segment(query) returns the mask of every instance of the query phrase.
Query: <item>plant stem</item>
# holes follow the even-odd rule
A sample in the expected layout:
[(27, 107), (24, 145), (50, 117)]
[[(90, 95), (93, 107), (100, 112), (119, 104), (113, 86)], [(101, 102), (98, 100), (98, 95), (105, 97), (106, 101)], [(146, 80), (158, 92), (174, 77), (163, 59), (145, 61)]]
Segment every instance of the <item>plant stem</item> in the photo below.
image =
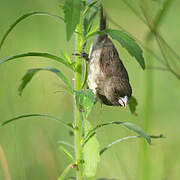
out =
[[(82, 157), (82, 144), (81, 146), (82, 138), (82, 127), (81, 114), (79, 106), (79, 101), (78, 97), (74, 96), (75, 108), (75, 116), (74, 120), (75, 130), (75, 154), (77, 166), (77, 172), (76, 179), (79, 180), (83, 180), (83, 174)], [(80, 89), (81, 91), (81, 79), (82, 65), (82, 61), (80, 57), (78, 55), (76, 58), (76, 71), (74, 75), (75, 77), (75, 90), (79, 91)], [(76, 52), (80, 52), (82, 48), (83, 43), (82, 34), (82, 19), (80, 16), (80, 22), (77, 26), (76, 31), (76, 45), (75, 43), (76, 48)]]
[[(143, 128), (146, 132), (149, 132), (151, 127), (152, 117), (153, 98), (153, 71), (149, 71), (147, 70), (145, 74), (145, 104), (144, 111)], [(141, 145), (141, 165), (142, 163), (141, 170), (141, 178), (139, 179), (146, 180), (152, 179), (150, 177), (151, 173), (150, 160), (150, 149), (149, 145), (145, 142), (143, 141)], [(152, 57), (150, 54), (147, 54), (146, 57), (147, 61), (146, 61), (148, 66), (153, 66), (153, 62)], [(150, 39), (149, 41), (147, 37), (145, 42), (148, 48), (151, 44)]]

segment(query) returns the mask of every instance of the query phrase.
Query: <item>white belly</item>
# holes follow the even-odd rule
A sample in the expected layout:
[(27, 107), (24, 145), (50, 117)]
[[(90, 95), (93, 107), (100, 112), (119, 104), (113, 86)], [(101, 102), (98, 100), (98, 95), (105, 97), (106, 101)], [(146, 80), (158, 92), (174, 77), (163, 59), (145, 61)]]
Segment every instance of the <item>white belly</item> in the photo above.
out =
[(103, 74), (101, 70), (100, 71), (99, 63), (99, 59), (101, 51), (101, 49), (96, 49), (98, 50), (93, 50), (93, 52), (90, 52), (90, 59), (88, 67), (88, 85), (90, 89), (92, 89), (95, 94), (97, 93), (97, 89), (99, 93), (104, 94), (103, 91), (102, 86), (103, 88), (102, 84), (103, 86), (102, 82), (103, 84), (102, 78), (103, 80)]

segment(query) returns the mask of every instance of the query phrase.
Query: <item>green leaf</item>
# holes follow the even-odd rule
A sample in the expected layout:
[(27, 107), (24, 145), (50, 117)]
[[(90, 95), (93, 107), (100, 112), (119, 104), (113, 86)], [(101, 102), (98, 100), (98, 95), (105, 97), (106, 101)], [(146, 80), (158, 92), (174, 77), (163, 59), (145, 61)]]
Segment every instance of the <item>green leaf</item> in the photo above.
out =
[(87, 37), (86, 36), (86, 40), (95, 35), (100, 34), (108, 34), (113, 39), (117, 40), (128, 52), (131, 56), (135, 57), (135, 58), (142, 68), (143, 69), (145, 69), (145, 63), (143, 55), (143, 52), (141, 48), (134, 39), (124, 32), (119, 30), (107, 29), (106, 30), (93, 32), (94, 33), (89, 33)]
[[(97, 166), (100, 160), (99, 149), (99, 143), (96, 137), (96, 135), (94, 136), (87, 142), (83, 148), (84, 165), (84, 173), (86, 177), (91, 177), (95, 176), (97, 168)], [(86, 120), (84, 121), (85, 125), (85, 135), (87, 135), (88, 131), (93, 128), (92, 127), (91, 124)]]
[(63, 180), (76, 180), (76, 177), (68, 177)]
[(67, 53), (61, 50), (60, 52), (62, 57), (64, 58), (62, 59), (64, 59), (70, 64), (73, 62), (71, 60)]
[(66, 30), (67, 40), (69, 41), (71, 39), (72, 35), (76, 28), (76, 27), (80, 20), (81, 4), (81, 0), (65, 0), (64, 7), (63, 6), (65, 16)]
[(0, 50), (1, 48), (4, 43), (4, 42), (7, 38), (10, 32), (14, 29), (17, 24), (18, 24), (23, 20), (31, 16), (38, 15), (44, 15), (54, 17), (60, 19), (62, 21), (63, 21), (65, 20), (61, 17), (57, 15), (52, 14), (45, 12), (29, 12), (31, 13), (27, 13), (18, 18), (14, 23), (10, 25), (9, 29), (7, 30), (3, 36), (3, 37), (0, 43)]
[(87, 140), (91, 139), (88, 137), (91, 136), (95, 131), (96, 133), (97, 129), (101, 128), (108, 125), (122, 125), (131, 130), (135, 132), (142, 137), (146, 139), (149, 144), (151, 143), (151, 139), (149, 135), (143, 130), (138, 126), (130, 122), (129, 122), (114, 121), (110, 122), (104, 123), (98, 125), (92, 129), (88, 132), (84, 139), (84, 143), (86, 142), (87, 144)]
[(84, 112), (84, 116), (86, 120), (91, 111), (94, 105), (96, 100), (96, 96), (91, 89), (85, 89), (87, 90), (79, 91), (75, 91), (76, 95), (79, 99), (79, 105), (82, 110)]
[[(71, 144), (65, 141), (59, 141), (56, 143), (60, 144), (65, 145), (69, 147), (74, 150), (74, 146)], [(73, 127), (72, 126), (72, 128), (73, 128)]]
[(119, 30), (108, 29), (103, 31), (105, 32), (103, 33), (107, 33), (110, 37), (111, 35), (111, 38), (116, 40), (128, 51), (130, 55), (135, 57), (137, 61), (144, 70), (145, 68), (145, 63), (143, 55), (143, 52), (141, 48), (134, 39), (124, 32)]
[(85, 37), (87, 33), (88, 34), (91, 29), (95, 18), (98, 12), (100, 4), (101, 4), (101, 0), (96, 0), (98, 1), (95, 1), (89, 5), (85, 11), (85, 13), (83, 17), (83, 32)]
[(57, 118), (49, 115), (43, 114), (26, 114), (28, 115), (23, 115), (17, 116), (6, 121), (0, 124), (0, 126), (3, 126), (15, 121), (23, 118), (34, 117), (45, 117), (49, 119), (53, 120), (58, 123), (62, 124), (68, 128), (71, 129), (73, 129), (66, 124), (66, 123), (61, 120), (60, 120)]
[(0, 64), (1, 64), (5, 62), (9, 62), (8, 61), (24, 57), (30, 57), (34, 56), (37, 57), (42, 57), (51, 59), (63, 64), (69, 68), (73, 70), (72, 66), (67, 61), (62, 58), (48, 53), (32, 52), (27, 52), (29, 53), (25, 53), (12, 56), (9, 56), (0, 60)]
[(130, 139), (138, 138), (141, 136), (127, 136), (129, 137), (125, 137), (112, 142), (112, 143), (107, 145), (107, 146), (102, 149), (101, 148), (100, 155), (101, 155), (110, 148), (114, 145), (123, 141)]
[(91, 29), (86, 35), (86, 39), (87, 39), (92, 36), (99, 33), (97, 33), (99, 28), (97, 25), (92, 28)]
[(136, 112), (136, 108), (138, 104), (136, 98), (132, 96), (131, 96), (129, 100), (129, 105), (128, 103), (129, 107), (129, 108), (132, 114), (137, 115)]
[[(101, 148), (100, 155), (101, 155), (107, 150), (113, 146), (114, 145), (123, 141), (130, 139), (138, 138), (143, 137), (139, 135), (137, 136), (129, 136), (119, 139), (115, 141), (110, 144), (109, 144), (105, 147), (102, 149)], [(156, 139), (161, 138), (165, 138), (165, 136), (161, 134), (158, 136), (150, 136), (150, 138)]]
[(81, 85), (81, 89), (83, 89), (86, 84), (86, 83), (88, 76), (88, 69), (87, 62), (83, 63), (85, 64), (84, 73), (84, 77), (83, 81)]
[(110, 178), (99, 178), (95, 180), (117, 180), (113, 178), (114, 179)]
[(89, 6), (92, 4), (96, 3), (97, 0), (86, 0), (86, 5)]
[(70, 170), (71, 168), (72, 170), (73, 164), (71, 164), (68, 166), (67, 167), (62, 173), (58, 179), (59, 180), (64, 180), (66, 175), (67, 175)]
[(71, 154), (67, 149), (62, 146), (60, 146), (59, 149), (63, 152), (64, 152), (65, 155), (70, 158), (73, 163), (75, 160)]
[(145, 139), (146, 139), (146, 140), (150, 145), (151, 143), (151, 137), (143, 130), (138, 126), (130, 122), (123, 122), (122, 125), (131, 130), (135, 132), (139, 135)]
[(18, 91), (19, 89), (19, 94), (22, 95), (22, 93), (27, 84), (31, 81), (32, 77), (38, 72), (42, 70), (46, 70), (54, 73), (65, 83), (69, 91), (69, 92), (73, 93), (73, 89), (72, 89), (71, 85), (67, 79), (61, 72), (61, 71), (55, 68), (43, 67), (44, 68), (39, 68), (29, 69), (22, 79), (22, 81), (20, 85)]

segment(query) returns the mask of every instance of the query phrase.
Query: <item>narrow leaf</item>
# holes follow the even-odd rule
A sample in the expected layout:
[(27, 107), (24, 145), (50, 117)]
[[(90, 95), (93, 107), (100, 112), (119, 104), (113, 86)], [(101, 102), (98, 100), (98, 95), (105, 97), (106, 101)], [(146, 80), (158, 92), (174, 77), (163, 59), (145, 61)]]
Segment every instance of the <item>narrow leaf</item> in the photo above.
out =
[(123, 123), (124, 122), (117, 121), (113, 121), (111, 122), (103, 123), (98, 125), (90, 130), (89, 131), (84, 138), (84, 140), (83, 144), (87, 143), (87, 142), (94, 134), (94, 132), (95, 134), (98, 129), (108, 125), (112, 125), (113, 124), (118, 125)]
[(72, 35), (75, 30), (77, 25), (79, 22), (80, 18), (81, 4), (81, 0), (65, 0), (64, 7), (63, 6), (65, 16), (66, 30), (67, 40), (69, 41), (71, 39)]
[(72, 169), (73, 164), (71, 164), (68, 166), (67, 167), (62, 173), (58, 179), (59, 180), (64, 180), (66, 176), (70, 170), (71, 169)]
[[(74, 146), (71, 144), (65, 141), (59, 141), (56, 143), (60, 144), (65, 145), (71, 148), (72, 149), (74, 149)], [(72, 126), (72, 128), (73, 128), (73, 127)]]
[(151, 139), (149, 135), (143, 130), (138, 126), (130, 122), (129, 122), (113, 121), (111, 122), (103, 123), (98, 125), (94, 128), (90, 130), (87, 134), (84, 139), (84, 142), (87, 142), (87, 139), (91, 139), (88, 137), (91, 136), (95, 131), (96, 133), (97, 129), (101, 128), (108, 125), (122, 125), (127, 128), (135, 132), (142, 137), (146, 139), (149, 144), (151, 143)]
[(129, 100), (129, 105), (128, 103), (129, 107), (129, 108), (132, 114), (137, 115), (136, 112), (136, 108), (138, 104), (136, 98), (132, 96), (131, 96)]
[(64, 152), (65, 155), (70, 158), (73, 163), (75, 160), (71, 154), (67, 149), (62, 146), (60, 146), (59, 149), (63, 152)]
[(139, 135), (145, 139), (146, 139), (146, 140), (150, 145), (151, 143), (151, 137), (143, 130), (138, 126), (130, 122), (123, 122), (123, 125), (127, 128), (135, 132)]
[(96, 0), (98, 1), (95, 1), (89, 5), (85, 11), (85, 13), (83, 17), (83, 32), (85, 37), (87, 33), (88, 34), (91, 29), (95, 18), (98, 12), (100, 4), (101, 4), (101, 0)]
[(73, 70), (72, 66), (65, 60), (55, 55), (50, 54), (48, 53), (32, 52), (27, 52), (29, 53), (25, 53), (12, 56), (9, 56), (0, 60), (0, 64), (1, 64), (5, 62), (9, 62), (8, 61), (24, 57), (31, 57), (33, 56), (38, 57), (42, 57), (51, 59), (61, 63), (65, 65), (69, 68)]
[(71, 60), (67, 53), (61, 50), (60, 52), (62, 57), (64, 58), (62, 59), (64, 59), (70, 64), (73, 62)]
[[(94, 136), (87, 142), (83, 148), (84, 165), (84, 173), (86, 177), (91, 177), (95, 176), (97, 168), (97, 166), (100, 160), (99, 149), (99, 143), (96, 137), (96, 135)], [(88, 131), (93, 128), (92, 127), (91, 125), (86, 119), (85, 122), (85, 135), (87, 135)]]
[(55, 68), (43, 67), (44, 68), (39, 68), (29, 69), (22, 79), (22, 81), (20, 85), (18, 91), (19, 89), (19, 93), (21, 96), (24, 89), (31, 80), (34, 75), (38, 72), (42, 70), (46, 70), (54, 73), (65, 83), (69, 91), (69, 92), (73, 93), (73, 89), (72, 89), (71, 85), (67, 79), (61, 72), (61, 71)]
[(26, 114), (28, 115), (23, 115), (17, 116), (6, 121), (0, 124), (0, 126), (3, 126), (15, 121), (18, 120), (25, 118), (32, 117), (43, 117), (56, 121), (58, 123), (62, 124), (68, 128), (71, 129), (73, 129), (69, 127), (66, 123), (61, 120), (60, 120), (57, 118), (49, 115), (43, 114)]
[(141, 136), (130, 136), (126, 137), (119, 139), (115, 141), (110, 144), (109, 144), (105, 147), (102, 149), (101, 148), (100, 155), (101, 155), (107, 150), (113, 146), (113, 145), (126, 140), (129, 139), (139, 138)]
[(68, 177), (63, 180), (76, 180), (76, 177)]
[(18, 24), (23, 20), (31, 16), (38, 15), (44, 15), (54, 17), (60, 19), (62, 21), (63, 21), (65, 20), (61, 17), (57, 15), (52, 14), (45, 12), (32, 12), (25, 14), (18, 18), (14, 23), (10, 25), (9, 29), (7, 30), (3, 36), (3, 37), (0, 43), (0, 50), (2, 46), (4, 43), (4, 42), (7, 38), (10, 32), (14, 29), (17, 24)]
[(95, 180), (117, 180), (113, 178), (114, 179), (110, 178), (99, 178)]
[(69, 91), (67, 90), (58, 90), (53, 93), (69, 93)]
[(106, 30), (93, 32), (94, 33), (89, 33), (87, 37), (86, 36), (86, 40), (93, 36), (97, 35), (98, 34), (108, 34), (113, 39), (117, 40), (128, 52), (131, 56), (135, 57), (135, 58), (142, 68), (143, 69), (145, 69), (145, 63), (143, 55), (143, 52), (141, 48), (134, 39), (124, 32), (119, 30), (107, 29)]
[[(143, 137), (139, 135), (137, 136), (130, 136), (119, 139), (115, 141), (110, 144), (109, 144), (105, 147), (102, 149), (101, 148), (100, 155), (101, 155), (107, 150), (114, 145), (120, 142), (130, 139), (138, 138)], [(165, 136), (161, 134), (158, 136), (153, 136), (155, 135), (150, 136), (150, 138), (155, 139), (161, 138), (165, 138)]]
[(84, 70), (85, 68), (84, 73), (84, 77), (81, 87), (82, 90), (86, 84), (86, 83), (88, 76), (88, 67), (86, 62), (84, 63), (85, 65), (85, 66)]
[(86, 0), (86, 4), (87, 6), (91, 6), (92, 4), (96, 3), (97, 0)]
[(144, 70), (145, 68), (145, 63), (143, 55), (143, 52), (141, 48), (134, 39), (124, 32), (119, 30), (108, 29), (103, 31), (112, 37), (111, 38), (116, 40), (128, 51), (130, 55), (135, 57), (137, 61)]
[(84, 116), (86, 120), (91, 111), (94, 105), (96, 100), (96, 96), (93, 92), (92, 90), (88, 89), (81, 91), (75, 91), (76, 96), (79, 98), (79, 105), (82, 111), (83, 113), (84, 111)]

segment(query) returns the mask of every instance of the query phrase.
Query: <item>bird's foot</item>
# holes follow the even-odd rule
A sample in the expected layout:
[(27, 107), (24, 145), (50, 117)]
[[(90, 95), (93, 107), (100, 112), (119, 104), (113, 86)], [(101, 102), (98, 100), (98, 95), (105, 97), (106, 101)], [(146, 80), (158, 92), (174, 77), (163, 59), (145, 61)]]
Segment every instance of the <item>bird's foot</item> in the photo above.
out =
[(89, 61), (89, 55), (83, 51), (79, 52), (81, 53), (77, 53), (71, 54), (77, 56), (78, 56), (86, 60), (87, 61)]

